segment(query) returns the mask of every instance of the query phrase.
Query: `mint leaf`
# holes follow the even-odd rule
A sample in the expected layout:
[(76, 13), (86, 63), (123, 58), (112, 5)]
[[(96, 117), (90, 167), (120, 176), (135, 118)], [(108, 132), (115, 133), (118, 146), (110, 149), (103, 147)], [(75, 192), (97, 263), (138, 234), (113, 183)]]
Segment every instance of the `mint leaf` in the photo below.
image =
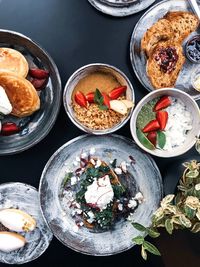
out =
[(155, 255), (161, 256), (159, 255), (161, 255), (159, 251), (154, 245), (147, 241), (144, 241), (143, 243), (144, 249)]
[(160, 233), (152, 229), (148, 228), (147, 227), (147, 232), (150, 237), (155, 238), (159, 237), (160, 235)]
[(132, 239), (132, 240), (135, 244), (140, 245), (142, 245), (145, 241), (144, 242), (144, 237), (142, 236), (138, 236)]
[(164, 133), (165, 132), (158, 131), (157, 134), (157, 138), (158, 146), (162, 149), (163, 149), (166, 143), (166, 137)]
[(103, 97), (99, 89), (96, 89), (94, 97), (94, 102), (99, 105), (102, 105), (103, 103)]
[(133, 227), (139, 231), (145, 232), (147, 229), (142, 225), (138, 223), (132, 223)]
[(99, 105), (99, 109), (102, 110), (108, 110), (108, 107), (104, 105)]

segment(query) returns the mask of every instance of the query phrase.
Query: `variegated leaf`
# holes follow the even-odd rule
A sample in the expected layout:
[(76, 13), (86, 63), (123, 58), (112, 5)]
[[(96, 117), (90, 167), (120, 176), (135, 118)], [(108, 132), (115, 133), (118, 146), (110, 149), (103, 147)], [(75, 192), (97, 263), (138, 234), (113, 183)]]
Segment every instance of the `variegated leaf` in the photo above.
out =
[(196, 213), (196, 209), (192, 209), (191, 207), (185, 206), (184, 207), (185, 214), (189, 219), (193, 219), (195, 217)]
[(198, 222), (194, 224), (191, 230), (193, 233), (197, 233), (200, 232), (200, 222)]
[(196, 214), (196, 216), (200, 222), (200, 208), (198, 208)]
[(173, 205), (170, 205), (170, 204), (166, 206), (166, 210), (167, 210), (171, 213), (176, 214), (177, 212), (177, 207)]
[(145, 250), (143, 245), (142, 244), (141, 250), (141, 254), (143, 259), (146, 260), (147, 260), (147, 254)]
[(161, 202), (161, 207), (165, 208), (167, 204), (171, 203), (175, 196), (176, 195), (170, 194), (166, 196), (166, 198), (165, 196)]
[(172, 234), (173, 230), (173, 221), (170, 219), (166, 219), (165, 223), (165, 227), (168, 233), (171, 234)]
[(198, 177), (199, 173), (200, 172), (196, 169), (194, 170), (190, 170), (192, 171), (187, 172), (186, 177), (189, 178), (194, 178)]
[(180, 221), (182, 225), (183, 226), (187, 228), (190, 228), (192, 224), (191, 225), (191, 221), (187, 218), (186, 217), (184, 214), (181, 214), (179, 217)]

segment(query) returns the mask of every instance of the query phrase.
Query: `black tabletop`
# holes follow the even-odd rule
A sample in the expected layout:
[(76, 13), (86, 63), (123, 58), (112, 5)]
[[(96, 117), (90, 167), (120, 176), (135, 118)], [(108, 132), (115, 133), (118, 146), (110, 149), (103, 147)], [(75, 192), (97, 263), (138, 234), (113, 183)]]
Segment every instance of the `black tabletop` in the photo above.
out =
[[(111, 64), (122, 70), (128, 77), (132, 83), (135, 90), (137, 102), (148, 93), (141, 85), (134, 74), (131, 66), (129, 52), (130, 36), (137, 21), (142, 16), (143, 12), (124, 18), (116, 18), (102, 14), (91, 6), (87, 0), (0, 0), (0, 28), (5, 29), (14, 30), (26, 35), (41, 45), (53, 58), (58, 67), (61, 76), (63, 87), (67, 80), (74, 71), (85, 64), (98, 62)], [(114, 256), (104, 257), (98, 257), (86, 256), (71, 250), (64, 246), (55, 238), (54, 238), (47, 251), (38, 259), (25, 265), (30, 266), (67, 266), (72, 265), (75, 267), (80, 265), (89, 267), (96, 266), (115, 266), (140, 267), (144, 266), (153, 267), (195, 267), (200, 266), (200, 258), (199, 235), (195, 235), (185, 231), (178, 231), (171, 237), (163, 231), (161, 235), (157, 240), (151, 240), (158, 247), (162, 253), (162, 257), (150, 256), (148, 262), (143, 261), (140, 255), (140, 249), (135, 247), (128, 251)], [(0, 179), (1, 183), (18, 181), (30, 184), (38, 188), (40, 177), (43, 169), (50, 156), (62, 145), (69, 140), (84, 133), (74, 126), (69, 119), (61, 106), (60, 112), (57, 120), (53, 128), (46, 138), (34, 147), (22, 153), (16, 155), (0, 157)], [(154, 158), (163, 175), (164, 189), (165, 193), (173, 193), (182, 170), (181, 163), (189, 159), (200, 159), (200, 155), (193, 149), (187, 153), (180, 157), (169, 159)], [(116, 133), (131, 138), (128, 122), (127, 125)]]

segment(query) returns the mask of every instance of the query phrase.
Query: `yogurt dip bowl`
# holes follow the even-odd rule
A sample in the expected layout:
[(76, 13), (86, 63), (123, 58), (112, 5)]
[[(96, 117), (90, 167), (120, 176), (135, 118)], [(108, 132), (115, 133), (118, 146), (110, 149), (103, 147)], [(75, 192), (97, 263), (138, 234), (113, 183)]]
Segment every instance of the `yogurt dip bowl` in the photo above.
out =
[[(63, 100), (64, 105), (66, 112), (73, 123), (80, 129), (86, 132), (93, 134), (99, 135), (111, 133), (121, 128), (129, 119), (131, 115), (133, 110), (135, 98), (134, 94), (134, 90), (129, 80), (125, 74), (118, 69), (110, 65), (99, 63), (95, 63), (93, 64), (85, 65), (72, 74), (72, 75), (67, 82), (64, 89)], [(91, 93), (96, 95), (96, 91), (98, 88), (102, 95), (106, 94), (108, 98), (110, 92), (114, 89), (120, 88), (118, 87), (125, 87), (125, 91), (114, 101), (119, 100), (121, 101), (128, 100), (129, 103), (132, 102), (133, 106), (127, 108), (127, 112), (123, 115), (112, 110), (111, 107), (111, 102), (113, 99), (108, 99), (110, 106), (106, 111), (102, 110), (99, 113), (97, 105), (95, 107), (94, 103), (90, 103), (88, 99), (84, 99)], [(105, 122), (101, 129), (97, 129), (96, 124), (96, 119), (94, 114), (96, 114), (97, 117), (101, 119), (100, 124)], [(81, 93), (81, 97), (84, 97), (83, 101), (79, 104), (77, 104), (76, 93)], [(106, 124), (107, 119), (109, 127), (103, 129)], [(90, 105), (93, 105), (94, 110), (90, 109)], [(84, 107), (85, 101), (87, 101), (87, 105), (88, 106)], [(104, 109), (106, 104), (105, 102), (102, 105)], [(90, 117), (91, 119), (91, 127), (87, 126), (90, 124)], [(104, 75), (107, 80), (107, 82), (104, 81)], [(105, 116), (103, 121), (101, 116)], [(82, 121), (79, 119), (82, 115)], [(101, 94), (99, 99), (101, 101)], [(80, 106), (83, 103), (82, 107)], [(90, 77), (90, 79), (86, 78)]]
[[(138, 146), (147, 152), (155, 156), (166, 158), (178, 156), (183, 154), (193, 147), (196, 141), (196, 137), (199, 136), (200, 130), (200, 114), (198, 105), (188, 94), (175, 88), (164, 88), (151, 92), (138, 103), (132, 115), (130, 122), (130, 128), (132, 136)], [(170, 99), (170, 103), (164, 107), (159, 109), (157, 104), (158, 111), (155, 111), (155, 118), (149, 119), (150, 125), (146, 122), (139, 132), (138, 129), (139, 122), (137, 120), (142, 108), (148, 104), (152, 104), (152, 111), (158, 102), (163, 99), (163, 97)], [(163, 128), (155, 124), (159, 121), (159, 125), (160, 123), (159, 119), (160, 111), (165, 118), (161, 120), (163, 125), (163, 120), (165, 120)], [(161, 140), (162, 149), (158, 144)]]

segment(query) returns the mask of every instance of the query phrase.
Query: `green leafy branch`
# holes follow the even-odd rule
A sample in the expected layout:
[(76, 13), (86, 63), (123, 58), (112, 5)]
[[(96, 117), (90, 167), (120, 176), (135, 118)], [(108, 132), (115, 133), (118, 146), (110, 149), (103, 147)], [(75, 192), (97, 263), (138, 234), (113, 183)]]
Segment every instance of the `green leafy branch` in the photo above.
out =
[(149, 235), (150, 237), (157, 238), (159, 235), (158, 228), (164, 227), (169, 234), (172, 234), (174, 230), (179, 229), (187, 229), (194, 233), (200, 232), (200, 163), (195, 160), (182, 164), (185, 168), (182, 177), (179, 182), (178, 191), (176, 195), (171, 194), (164, 197), (160, 204), (160, 207), (157, 209), (152, 218), (151, 226), (147, 228), (135, 222), (131, 224), (135, 227), (135, 228), (143, 233), (144, 236), (140, 235), (132, 239), (137, 245), (141, 245), (141, 254), (146, 261), (147, 257), (147, 251), (156, 255), (160, 255), (160, 253), (156, 247), (150, 243), (145, 240), (145, 236)]

